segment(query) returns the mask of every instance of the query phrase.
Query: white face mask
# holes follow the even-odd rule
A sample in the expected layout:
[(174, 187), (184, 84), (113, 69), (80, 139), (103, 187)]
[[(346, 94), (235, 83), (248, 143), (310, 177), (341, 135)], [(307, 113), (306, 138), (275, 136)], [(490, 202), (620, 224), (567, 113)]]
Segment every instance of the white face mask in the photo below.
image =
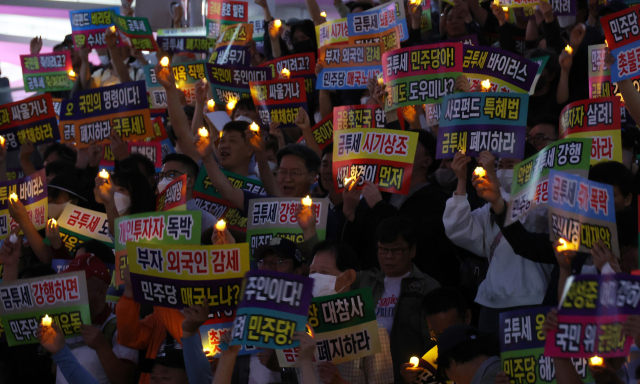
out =
[(62, 204), (49, 203), (48, 206), (48, 214), (49, 218), (53, 218), (57, 220), (69, 202), (68, 201)]
[[(312, 292), (312, 297), (318, 297), (332, 295), (337, 293), (335, 290), (335, 286), (337, 278), (336, 276), (328, 275), (318, 273), (314, 273), (309, 275), (314, 281)], [(344, 289), (344, 287), (340, 290)]]
[(320, 122), (322, 120), (322, 116), (320, 112), (319, 111), (314, 113), (314, 118), (316, 123)]
[(110, 61), (109, 56), (105, 55), (99, 55), (99, 59), (101, 64), (107, 66), (105, 65), (109, 65)]
[(162, 192), (168, 185), (172, 180), (166, 177), (159, 181), (157, 188), (158, 188), (158, 192), (162, 193)]
[(500, 169), (496, 171), (496, 174), (500, 182), (502, 187), (505, 191), (510, 193), (512, 180), (513, 176), (513, 169)]
[(114, 197), (114, 201), (119, 215), (123, 215), (128, 210), (131, 205), (131, 201), (130, 197), (123, 194), (119, 192), (115, 192)]
[[(272, 172), (273, 171), (277, 168), (277, 164), (269, 161), (268, 163), (270, 168)], [(257, 176), (260, 178), (260, 175), (259, 168), (258, 164), (256, 164), (254, 169)]]
[(445, 188), (450, 188), (457, 185), (458, 178), (457, 177), (452, 169), (440, 168), (435, 171), (435, 175), (436, 179), (441, 186)]
[(371, 98), (367, 97), (362, 97), (361, 100), (361, 105), (366, 105), (368, 101)]
[(239, 115), (235, 120), (236, 121), (244, 121), (250, 124), (254, 122), (249, 118), (243, 115)]

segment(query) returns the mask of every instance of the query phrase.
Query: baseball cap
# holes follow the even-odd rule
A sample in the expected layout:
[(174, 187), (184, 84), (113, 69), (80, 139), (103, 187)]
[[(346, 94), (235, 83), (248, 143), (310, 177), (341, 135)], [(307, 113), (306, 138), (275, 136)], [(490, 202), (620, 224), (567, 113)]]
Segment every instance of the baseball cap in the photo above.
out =
[(51, 180), (51, 181), (47, 186), (47, 188), (53, 188), (64, 191), (70, 194), (72, 198), (76, 197), (84, 201), (88, 200), (82, 196), (79, 187), (81, 183), (77, 178), (71, 175), (67, 174), (59, 174)]
[(183, 351), (182, 349), (166, 348), (162, 354), (157, 356), (154, 360), (154, 365), (157, 364), (170, 368), (177, 368), (181, 369), (186, 370), (184, 359)]
[(269, 251), (275, 252), (279, 256), (285, 259), (291, 259), (297, 264), (301, 263), (303, 260), (301, 252), (297, 249), (296, 244), (289, 240), (284, 238), (278, 237), (273, 237), (270, 241), (270, 243), (257, 248), (253, 255), (254, 259), (261, 260), (265, 255)]
[(605, 4), (605, 6), (598, 11), (598, 16), (601, 17), (624, 10), (628, 8), (627, 4), (621, 1), (613, 0), (615, 1), (610, 1)]
[(86, 253), (75, 258), (66, 270), (60, 273), (80, 271), (85, 271), (87, 280), (92, 277), (96, 277), (108, 284), (110, 284), (112, 279), (110, 274), (105, 264), (96, 256), (90, 253)]
[(449, 351), (453, 350), (458, 345), (469, 340), (474, 340), (478, 337), (479, 333), (475, 328), (467, 324), (457, 324), (446, 328), (438, 338), (437, 344), (439, 355), (442, 355)]

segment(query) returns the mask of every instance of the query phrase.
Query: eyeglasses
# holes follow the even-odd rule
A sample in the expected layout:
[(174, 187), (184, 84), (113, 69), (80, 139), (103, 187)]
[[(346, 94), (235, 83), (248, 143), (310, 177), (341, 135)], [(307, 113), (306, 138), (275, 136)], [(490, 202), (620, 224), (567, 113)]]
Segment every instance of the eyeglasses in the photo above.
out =
[(430, 331), (430, 335), (431, 339), (435, 342), (437, 342), (437, 338), (442, 334), (442, 332)]
[(379, 247), (378, 246), (377, 251), (379, 255), (385, 255), (389, 253), (390, 252), (395, 256), (401, 256), (405, 251), (409, 249), (410, 248), (395, 248)]
[(547, 140), (550, 141), (554, 141), (554, 140), (542, 134), (540, 134), (533, 137), (529, 138), (526, 139), (526, 141), (532, 144), (537, 145), (541, 144), (542, 142)]
[(258, 268), (261, 269), (265, 268), (271, 270), (280, 270), (285, 268), (288, 264), (294, 262), (291, 260), (267, 261), (263, 260), (259, 260), (257, 263)]
[(160, 172), (155, 174), (154, 177), (156, 181), (160, 181), (164, 178), (168, 178), (172, 180), (175, 178), (185, 174), (179, 171), (168, 171), (166, 172)]
[(300, 179), (304, 174), (309, 173), (309, 171), (303, 172), (301, 172), (296, 170), (290, 171), (280, 169), (275, 172), (277, 178), (284, 179), (289, 175), (292, 180), (296, 181)]

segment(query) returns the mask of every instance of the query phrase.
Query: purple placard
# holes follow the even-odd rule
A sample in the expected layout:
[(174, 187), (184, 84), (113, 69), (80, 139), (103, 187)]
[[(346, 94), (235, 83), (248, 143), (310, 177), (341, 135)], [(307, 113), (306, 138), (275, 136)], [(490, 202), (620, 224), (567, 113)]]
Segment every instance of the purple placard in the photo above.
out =
[(134, 300), (139, 303), (147, 304), (176, 309), (181, 309), (194, 305), (201, 305), (203, 297), (209, 297), (210, 313), (236, 309), (240, 296), (242, 278), (211, 280), (188, 280), (168, 279), (132, 273), (131, 278)]
[(242, 301), (238, 307), (239, 309), (250, 307), (278, 311), (307, 317), (312, 297), (311, 293), (313, 285), (313, 279), (307, 277), (285, 273), (263, 270), (256, 270), (246, 272), (242, 295)]
[[(444, 151), (445, 147), (454, 144), (449, 142), (454, 137), (458, 137), (467, 133), (463, 140), (459, 140), (461, 144), (465, 140), (466, 156), (478, 156), (483, 150), (488, 150), (496, 157), (500, 157), (520, 159), (524, 158), (524, 149), (526, 137), (526, 130), (518, 126), (492, 125), (476, 124), (478, 125), (440, 126), (438, 131), (437, 154), (436, 158), (453, 158), (456, 152)], [(510, 140), (514, 137), (513, 143), (508, 145), (513, 147), (513, 151), (505, 151), (505, 137)], [(495, 148), (496, 144), (501, 148)]]
[(554, 16), (572, 16), (576, 15), (577, 11), (577, 0), (549, 0), (549, 3), (552, 5)]
[(43, 169), (33, 174), (20, 179), (16, 179), (4, 182), (0, 182), (0, 209), (8, 209), (9, 197), (11, 193), (16, 193), (22, 204), (26, 206), (48, 198), (47, 190), (45, 170)]
[(490, 76), (502, 80), (523, 90), (528, 93), (536, 76), (539, 65), (523, 57), (498, 48), (479, 46), (472, 46), (464, 45), (464, 57), (466, 62), (468, 57), (481, 57), (485, 60), (471, 60), (469, 64), (465, 63), (464, 74), (478, 74), (483, 77)]

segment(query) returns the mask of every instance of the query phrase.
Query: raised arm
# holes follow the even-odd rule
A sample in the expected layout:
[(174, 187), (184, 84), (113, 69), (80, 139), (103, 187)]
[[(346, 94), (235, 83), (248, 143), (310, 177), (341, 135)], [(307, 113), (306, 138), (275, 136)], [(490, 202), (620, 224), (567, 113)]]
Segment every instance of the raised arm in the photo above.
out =
[(118, 75), (119, 80), (120, 78), (120, 83), (124, 83), (131, 82), (132, 80), (129, 74), (129, 71), (124, 63), (124, 59), (121, 55), (118, 47), (117, 46), (117, 34), (110, 29), (112, 28), (107, 28), (105, 32), (105, 42), (108, 47), (112, 65)]
[(20, 200), (12, 201), (9, 199), (8, 207), (10, 215), (19, 225), (28, 241), (31, 248), (40, 261), (45, 264), (50, 264), (53, 257), (53, 253), (51, 247), (45, 244), (42, 237), (36, 229), (31, 220), (24, 206)]
[(204, 79), (198, 81), (195, 86), (195, 98), (196, 102), (194, 114), (192, 121), (191, 128), (191, 132), (194, 136), (198, 134), (198, 129), (205, 126), (203, 115), (203, 111), (206, 105), (207, 101), (207, 96), (209, 88), (209, 83)]
[(182, 341), (185, 365), (189, 381), (189, 384), (210, 384), (213, 380), (213, 374), (207, 358), (203, 350), (203, 346), (198, 332), (199, 328), (207, 321), (209, 312), (209, 304), (208, 299), (203, 301), (203, 305), (194, 305), (183, 310), (185, 318), (182, 323), (182, 328), (183, 332)]
[(321, 16), (320, 13), (320, 9), (316, 0), (305, 0), (306, 5), (312, 20), (316, 26), (321, 24), (325, 22), (326, 21), (326, 17)]
[(318, 145), (311, 129), (310, 120), (308, 114), (303, 108), (299, 108), (298, 115), (295, 121), (296, 125), (300, 128), (307, 147), (311, 148), (321, 159), (322, 155), (322, 151)]
[[(257, 135), (248, 129), (245, 132), (247, 139), (254, 152), (256, 161), (258, 164), (261, 180), (268, 195), (279, 197), (281, 195), (279, 185), (268, 163), (265, 148), (264, 140), (261, 135)], [(241, 205), (239, 208), (244, 209)], [(244, 201), (244, 194), (243, 196), (243, 203)]]

